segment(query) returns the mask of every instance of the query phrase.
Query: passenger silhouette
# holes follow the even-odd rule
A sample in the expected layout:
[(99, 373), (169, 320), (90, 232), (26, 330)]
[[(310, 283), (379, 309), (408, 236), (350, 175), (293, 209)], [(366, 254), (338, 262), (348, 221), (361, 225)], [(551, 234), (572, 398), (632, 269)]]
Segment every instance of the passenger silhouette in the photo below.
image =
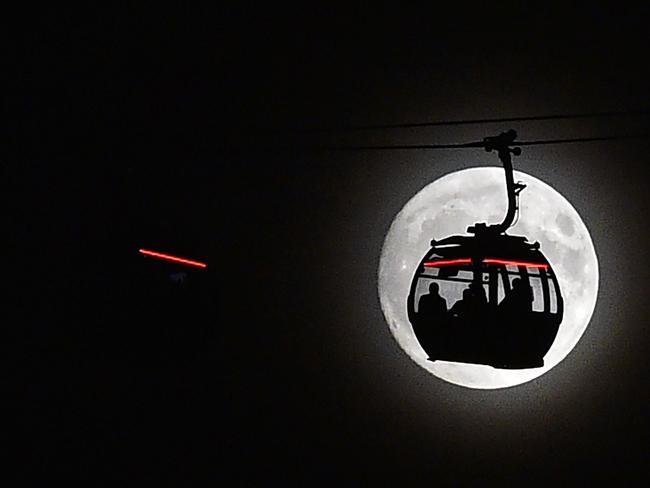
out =
[(522, 278), (515, 278), (512, 283), (512, 288), (498, 306), (498, 330), (501, 337), (497, 346), (500, 350), (500, 355), (511, 364), (516, 364), (529, 362), (526, 349), (520, 345), (530, 343), (531, 332), (534, 328), (532, 309), (533, 293), (529, 285)]
[(515, 278), (512, 283), (512, 289), (506, 296), (499, 305), (499, 310), (503, 313), (510, 316), (518, 316), (532, 311), (533, 294), (531, 288), (520, 278)]
[(484, 288), (482, 284), (477, 282), (472, 282), (469, 286), (470, 291), (471, 289), (473, 304), (477, 310), (486, 310), (488, 302), (486, 293)]
[(429, 293), (421, 296), (418, 305), (418, 315), (422, 320), (423, 323), (431, 324), (440, 321), (445, 318), (447, 311), (447, 304), (445, 299), (439, 293), (439, 284), (434, 282), (429, 285)]
[(463, 290), (462, 299), (456, 301), (449, 311), (451, 316), (458, 318), (465, 319), (469, 318), (471, 314), (474, 307), (474, 300), (472, 291), (470, 287)]

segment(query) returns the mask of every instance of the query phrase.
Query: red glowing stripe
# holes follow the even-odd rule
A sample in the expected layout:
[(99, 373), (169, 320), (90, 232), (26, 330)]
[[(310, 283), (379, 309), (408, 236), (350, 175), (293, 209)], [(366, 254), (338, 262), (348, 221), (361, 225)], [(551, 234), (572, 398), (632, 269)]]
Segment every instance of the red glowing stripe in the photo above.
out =
[(203, 268), (207, 266), (205, 263), (182, 258), (170, 255), (144, 249), (139, 249), (139, 252), (142, 254), (167, 260), (181, 263)]
[[(482, 261), (487, 264), (496, 264), (518, 266), (524, 266), (528, 267), (548, 269), (549, 265), (544, 263), (537, 263), (490, 258), (487, 258)], [(457, 258), (459, 259), (439, 260), (424, 262), (422, 266), (429, 267), (434, 267), (446, 265), (463, 264), (471, 263), (471, 258)]]
[(517, 266), (523, 266), (535, 268), (539, 268), (548, 269), (549, 265), (542, 263), (536, 263), (520, 261), (505, 260), (501, 259), (487, 258), (482, 261), (487, 264), (497, 264)]
[(423, 263), (423, 266), (428, 267), (432, 267), (446, 265), (471, 263), (471, 258), (460, 258), (458, 259), (442, 260), (430, 261)]

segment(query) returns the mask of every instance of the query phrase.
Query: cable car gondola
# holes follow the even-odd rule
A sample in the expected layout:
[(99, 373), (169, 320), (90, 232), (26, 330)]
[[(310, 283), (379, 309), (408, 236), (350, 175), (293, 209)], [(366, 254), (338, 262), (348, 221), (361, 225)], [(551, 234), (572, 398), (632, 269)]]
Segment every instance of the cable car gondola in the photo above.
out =
[[(431, 248), (424, 256), (415, 272), (407, 301), (407, 314), (416, 336), (431, 361), (447, 361), (488, 365), (496, 368), (519, 369), (543, 367), (544, 356), (553, 344), (563, 317), (563, 301), (558, 280), (550, 264), (541, 252), (539, 243), (530, 243), (526, 237), (506, 234), (518, 210), (518, 195), (526, 186), (514, 181), (511, 154), (521, 155), (520, 147), (511, 148), (517, 135), (514, 129), (494, 137), (485, 138), (481, 144), (487, 151), (495, 150), (504, 166), (508, 198), (508, 209), (504, 220), (498, 224), (477, 223), (467, 229), (468, 235), (457, 235), (431, 241)], [(448, 309), (439, 293), (441, 289), (460, 298)]]

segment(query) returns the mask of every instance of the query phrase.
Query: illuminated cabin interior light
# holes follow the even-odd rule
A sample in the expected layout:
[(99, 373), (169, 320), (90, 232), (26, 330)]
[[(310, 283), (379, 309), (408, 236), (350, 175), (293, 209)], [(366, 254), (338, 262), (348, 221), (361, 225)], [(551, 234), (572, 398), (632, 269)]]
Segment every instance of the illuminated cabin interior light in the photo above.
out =
[(144, 249), (138, 249), (141, 254), (158, 258), (170, 261), (177, 262), (193, 266), (202, 268), (206, 268), (207, 264), (197, 261), (187, 259), (171, 255), (166, 254)]

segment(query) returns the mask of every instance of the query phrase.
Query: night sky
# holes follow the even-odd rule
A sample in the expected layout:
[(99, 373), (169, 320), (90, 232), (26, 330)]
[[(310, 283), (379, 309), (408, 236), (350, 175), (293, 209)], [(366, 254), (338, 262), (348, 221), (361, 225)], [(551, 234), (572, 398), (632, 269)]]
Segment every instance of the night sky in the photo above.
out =
[[(20, 270), (12, 274), (8, 302), (17, 312), (4, 324), (12, 334), (9, 375), (20, 430), (16, 481), (38, 478), (110, 482), (179, 480), (221, 482), (228, 486), (286, 484), (528, 485), (648, 482), (648, 316), (649, 140), (527, 147), (514, 166), (551, 184), (574, 205), (590, 230), (600, 265), (599, 299), (590, 325), (572, 353), (552, 371), (529, 383), (505, 390), (472, 391), (435, 378), (411, 361), (392, 338), (378, 305), (377, 272), (382, 243), (393, 217), (414, 194), (439, 176), (464, 167), (497, 164), (496, 156), (482, 151), (314, 151), (309, 146), (470, 142), (514, 127), (522, 140), (650, 133), (649, 115), (435, 127), (421, 130), (319, 131), (314, 129), (365, 125), (649, 109), (648, 9), (586, 7), (539, 11), (524, 7), (364, 9), (306, 6), (300, 11), (251, 4), (234, 8), (164, 10), (160, 7), (40, 13), (15, 41), (6, 100), (12, 114), (2, 166), (10, 229), (5, 238)], [(142, 246), (208, 262), (206, 270), (183, 268), (139, 256)], [(188, 271), (186, 287), (170, 286), (169, 273)]]

